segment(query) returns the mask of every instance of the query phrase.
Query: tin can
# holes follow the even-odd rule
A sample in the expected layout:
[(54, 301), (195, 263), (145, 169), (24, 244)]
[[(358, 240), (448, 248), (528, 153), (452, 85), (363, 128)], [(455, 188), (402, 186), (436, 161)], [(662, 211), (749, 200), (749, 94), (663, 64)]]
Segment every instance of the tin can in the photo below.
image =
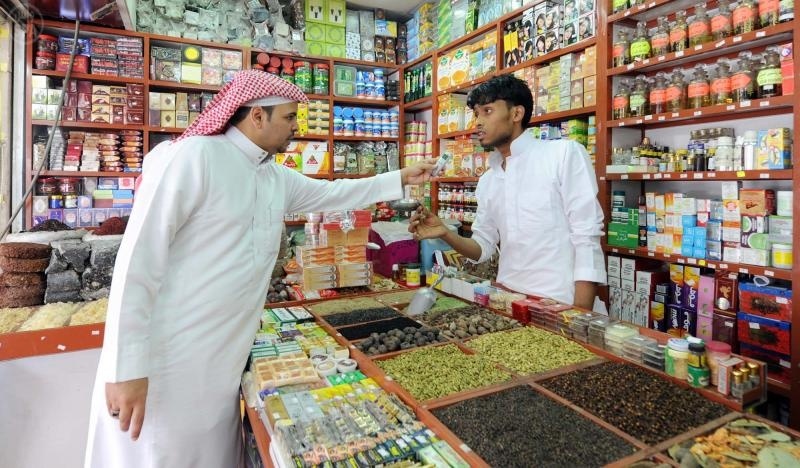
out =
[(415, 264), (407, 264), (405, 269), (405, 273), (406, 285), (410, 287), (416, 287), (420, 286), (420, 279), (421, 273), (419, 264), (413, 263)]
[(76, 195), (64, 195), (63, 198), (63, 205), (65, 209), (74, 209), (78, 208), (78, 196)]
[(50, 209), (62, 209), (64, 206), (64, 197), (61, 195), (51, 195), (49, 199), (49, 205)]

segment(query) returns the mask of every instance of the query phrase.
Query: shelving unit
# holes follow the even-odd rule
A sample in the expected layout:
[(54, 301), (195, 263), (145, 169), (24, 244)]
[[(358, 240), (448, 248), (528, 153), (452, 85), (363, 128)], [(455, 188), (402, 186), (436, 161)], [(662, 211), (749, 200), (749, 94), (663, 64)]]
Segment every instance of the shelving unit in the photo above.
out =
[[(642, 137), (653, 131), (679, 126), (696, 125), (711, 126), (715, 122), (729, 122), (768, 116), (782, 115), (796, 131), (800, 126), (800, 95), (794, 94), (729, 104), (614, 120), (611, 114), (611, 102), (615, 80), (622, 76), (651, 75), (659, 71), (713, 62), (720, 58), (730, 58), (745, 50), (763, 50), (765, 46), (789, 43), (796, 45), (800, 32), (800, 21), (796, 20), (715, 41), (618, 67), (611, 67), (611, 52), (617, 26), (631, 28), (638, 21), (646, 21), (651, 28), (659, 16), (675, 17), (671, 13), (688, 8), (690, 17), (695, 3), (687, 0), (653, 0), (615, 14), (610, 14), (610, 1), (599, 2), (600, 24), (606, 25), (606, 36), (598, 45), (598, 80), (597, 103), (598, 129), (596, 170), (599, 183), (599, 197), (606, 219), (610, 221), (611, 193), (616, 184), (629, 183), (622, 188), (632, 189), (638, 185), (642, 194), (647, 190), (659, 192), (672, 191), (691, 191), (694, 183), (714, 181), (743, 181), (747, 186), (766, 181), (781, 181), (793, 187), (800, 186), (800, 172), (792, 169), (714, 172), (625, 173), (606, 173), (606, 165), (610, 164), (612, 145), (618, 135), (628, 142), (637, 132)], [(629, 249), (604, 245), (605, 252), (626, 257), (654, 259), (667, 263), (675, 263), (791, 281), (795, 295), (800, 284), (799, 240), (795, 234), (794, 267), (789, 270), (683, 257), (679, 255), (650, 252), (645, 248)], [(800, 328), (800, 305), (793, 304), (791, 359), (791, 385), (768, 378), (769, 392), (790, 398), (790, 425), (800, 427)], [(793, 166), (798, 166), (800, 140), (793, 138)], [(794, 208), (793, 232), (800, 230), (800, 209)], [(800, 61), (795, 60), (795, 76), (800, 76)], [(795, 188), (794, 205), (800, 204), (800, 196)], [(669, 190), (658, 188), (663, 183), (671, 183)], [(689, 185), (676, 190), (676, 183)], [(625, 135), (617, 134), (627, 128)]]

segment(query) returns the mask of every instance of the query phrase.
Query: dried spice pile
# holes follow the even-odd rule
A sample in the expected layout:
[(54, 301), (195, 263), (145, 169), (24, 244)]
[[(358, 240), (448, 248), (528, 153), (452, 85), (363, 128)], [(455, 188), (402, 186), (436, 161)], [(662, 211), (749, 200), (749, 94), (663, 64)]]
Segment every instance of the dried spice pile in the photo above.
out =
[(400, 314), (391, 308), (382, 307), (372, 308), (356, 310), (355, 311), (329, 315), (325, 315), (325, 321), (334, 327), (340, 327), (355, 324), (375, 321), (393, 318), (400, 317)]

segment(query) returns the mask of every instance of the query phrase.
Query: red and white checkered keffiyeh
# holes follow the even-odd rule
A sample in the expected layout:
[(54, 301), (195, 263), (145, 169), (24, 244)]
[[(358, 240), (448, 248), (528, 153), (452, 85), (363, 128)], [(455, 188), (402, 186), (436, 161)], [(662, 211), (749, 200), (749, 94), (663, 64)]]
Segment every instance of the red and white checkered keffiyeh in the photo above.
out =
[(217, 93), (207, 107), (198, 117), (175, 141), (198, 135), (214, 135), (222, 132), (230, 119), (239, 107), (252, 100), (268, 97), (279, 97), (298, 102), (307, 102), (308, 100), (304, 93), (295, 85), (275, 75), (260, 70), (244, 70), (235, 74), (234, 78)]

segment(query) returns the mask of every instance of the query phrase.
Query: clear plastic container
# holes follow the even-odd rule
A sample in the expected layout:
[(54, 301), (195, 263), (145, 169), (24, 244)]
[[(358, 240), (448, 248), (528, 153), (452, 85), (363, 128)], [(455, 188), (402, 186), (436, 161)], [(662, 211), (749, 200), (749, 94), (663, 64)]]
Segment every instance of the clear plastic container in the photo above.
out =
[(572, 335), (574, 339), (584, 342), (588, 342), (589, 334), (589, 323), (596, 315), (589, 313), (584, 313), (574, 317), (570, 323), (569, 327), (572, 332)]
[(688, 375), (689, 344), (687, 340), (678, 338), (670, 338), (668, 342), (668, 348), (665, 353), (665, 370), (668, 375), (681, 379), (687, 379)]
[(588, 331), (588, 339), (589, 343), (600, 348), (605, 348), (605, 331), (610, 322), (608, 317), (603, 316), (590, 320)]
[(731, 356), (731, 346), (726, 343), (718, 341), (710, 341), (706, 343), (707, 363), (711, 371), (711, 383), (716, 386), (718, 382), (718, 362), (727, 359)]
[(618, 355), (623, 356), (623, 343), (634, 336), (638, 336), (638, 329), (633, 328), (625, 324), (619, 323), (608, 325), (605, 330), (605, 348)]
[(665, 354), (666, 346), (657, 344), (653, 347), (647, 348), (642, 355), (642, 362), (648, 366), (663, 371), (665, 370)]
[(623, 348), (624, 356), (636, 362), (643, 362), (644, 351), (650, 346), (657, 345), (657, 341), (655, 339), (639, 335), (628, 338), (623, 344)]

